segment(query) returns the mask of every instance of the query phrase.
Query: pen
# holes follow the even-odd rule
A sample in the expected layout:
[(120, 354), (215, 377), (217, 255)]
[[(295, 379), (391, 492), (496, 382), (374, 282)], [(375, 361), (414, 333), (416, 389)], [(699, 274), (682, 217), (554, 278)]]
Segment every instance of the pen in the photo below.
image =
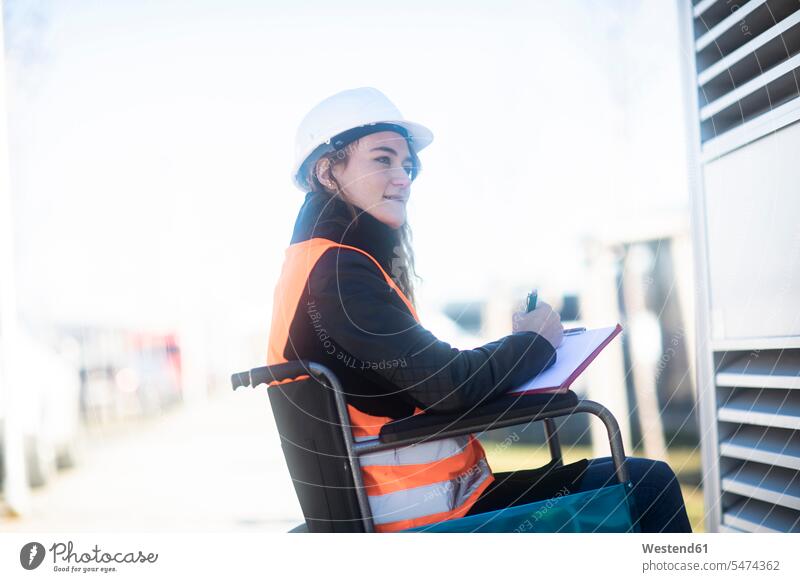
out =
[(532, 312), (536, 307), (538, 296), (538, 290), (534, 289), (532, 292), (527, 295), (527, 303), (526, 312)]
[(572, 328), (564, 330), (563, 335), (575, 335), (586, 331), (586, 327), (578, 327), (576, 328)]

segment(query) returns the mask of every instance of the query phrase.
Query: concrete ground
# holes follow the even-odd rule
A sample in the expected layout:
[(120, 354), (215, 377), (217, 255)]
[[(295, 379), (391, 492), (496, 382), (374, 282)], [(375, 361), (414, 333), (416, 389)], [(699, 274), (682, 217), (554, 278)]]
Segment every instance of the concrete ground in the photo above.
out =
[(72, 532), (99, 531), (286, 531), (302, 521), (302, 515), (284, 462), (264, 387), (259, 390), (221, 391), (204, 404), (172, 411), (159, 418), (123, 428), (96, 430), (86, 436), (82, 459), (76, 467), (61, 471), (44, 487), (31, 491), (31, 512), (23, 516), (0, 515), (0, 531), (49, 531)]

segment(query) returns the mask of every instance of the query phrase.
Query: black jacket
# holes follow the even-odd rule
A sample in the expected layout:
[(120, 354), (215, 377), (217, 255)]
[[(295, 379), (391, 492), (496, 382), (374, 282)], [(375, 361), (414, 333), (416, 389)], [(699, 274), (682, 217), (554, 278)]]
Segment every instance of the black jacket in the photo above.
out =
[[(326, 365), (337, 375), (348, 394), (348, 402), (368, 414), (398, 418), (413, 414), (415, 406), (434, 412), (451, 412), (465, 410), (493, 398), (522, 383), (555, 362), (555, 350), (549, 342), (534, 332), (519, 332), (470, 350), (459, 350), (438, 339), (415, 320), (403, 301), (389, 285), (374, 263), (360, 252), (338, 248), (327, 250), (313, 268), (289, 330), (290, 336), (284, 356), (288, 359), (307, 359)], [(360, 212), (357, 224), (353, 223), (343, 202), (329, 196), (308, 193), (297, 218), (292, 239), (292, 244), (317, 237), (360, 248), (372, 255), (391, 277), (397, 232), (366, 212)]]

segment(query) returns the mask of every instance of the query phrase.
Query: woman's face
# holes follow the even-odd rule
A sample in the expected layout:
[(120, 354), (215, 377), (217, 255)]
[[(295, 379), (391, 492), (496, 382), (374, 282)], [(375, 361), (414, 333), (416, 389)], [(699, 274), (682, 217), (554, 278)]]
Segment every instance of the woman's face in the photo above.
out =
[(367, 135), (345, 147), (347, 154), (347, 163), (334, 165), (332, 172), (340, 185), (347, 200), (394, 229), (400, 228), (406, 222), (406, 206), (410, 193), (411, 180), (410, 175), (413, 164), (406, 139), (401, 135), (392, 131), (383, 131)]

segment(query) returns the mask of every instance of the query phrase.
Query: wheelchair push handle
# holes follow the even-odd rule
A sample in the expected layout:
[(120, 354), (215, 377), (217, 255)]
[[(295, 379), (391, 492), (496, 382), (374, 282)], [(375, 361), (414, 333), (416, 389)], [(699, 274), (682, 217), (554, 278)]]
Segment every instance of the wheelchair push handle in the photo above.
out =
[(231, 379), (233, 391), (241, 387), (247, 387), (251, 386), (254, 388), (264, 383), (278, 382), (304, 375), (308, 375), (311, 371), (309, 368), (309, 362), (302, 360), (295, 360), (288, 362), (274, 365), (255, 368), (245, 371), (232, 374)]

